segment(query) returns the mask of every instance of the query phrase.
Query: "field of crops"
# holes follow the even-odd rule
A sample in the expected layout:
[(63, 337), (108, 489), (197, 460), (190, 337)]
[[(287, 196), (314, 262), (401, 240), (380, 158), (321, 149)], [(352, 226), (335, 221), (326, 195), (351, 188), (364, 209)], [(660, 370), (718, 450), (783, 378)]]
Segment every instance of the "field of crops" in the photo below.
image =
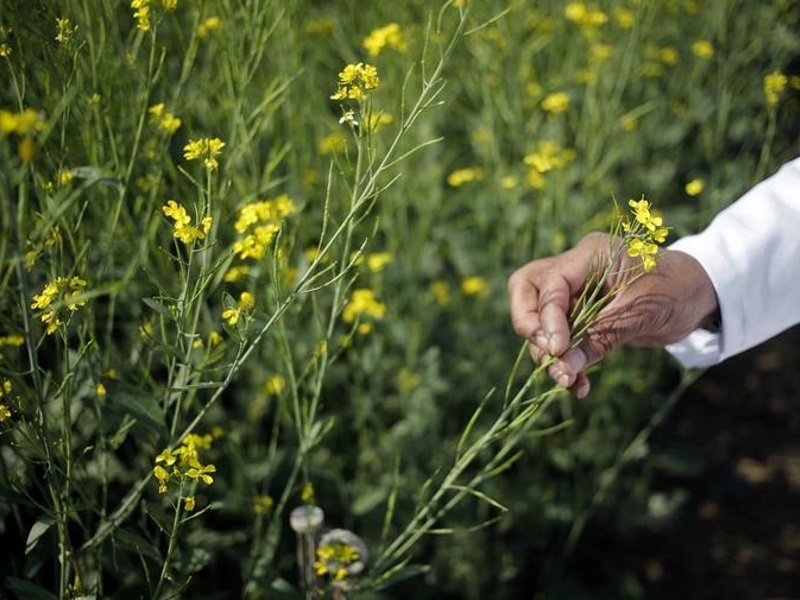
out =
[(633, 560), (621, 564), (603, 551), (616, 532), (648, 527), (678, 505), (678, 499), (653, 491), (652, 481), (671, 460), (650, 450), (648, 439), (690, 380), (663, 351), (621, 349), (593, 370), (591, 397), (578, 401), (539, 372), (509, 324), (506, 282), (511, 271), (533, 258), (564, 251), (588, 232), (610, 228), (618, 207), (646, 195), (669, 227), (669, 241), (703, 228), (715, 213), (800, 150), (800, 10), (793, 0), (595, 0), (474, 0), (371, 2), (303, 0), (0, 0), (0, 521), (0, 579), (16, 598), (520, 598), (646, 598), (647, 570)]

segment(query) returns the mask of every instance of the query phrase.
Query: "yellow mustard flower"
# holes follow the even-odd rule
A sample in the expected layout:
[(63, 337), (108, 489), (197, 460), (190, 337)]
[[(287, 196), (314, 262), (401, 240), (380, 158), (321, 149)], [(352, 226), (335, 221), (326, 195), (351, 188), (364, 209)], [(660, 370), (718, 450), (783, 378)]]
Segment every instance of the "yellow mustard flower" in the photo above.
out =
[(254, 499), (253, 506), (253, 511), (257, 514), (265, 514), (269, 513), (272, 509), (274, 505), (274, 501), (272, 497), (268, 495), (259, 495)]
[(0, 402), (0, 423), (4, 422), (10, 419), (12, 414), (9, 408), (4, 404)]
[(223, 276), (223, 280), (227, 282), (235, 282), (249, 275), (251, 267), (247, 265), (238, 265), (240, 266), (235, 266), (228, 269)]
[(383, 112), (369, 114), (366, 124), (366, 128), (370, 131), (374, 133), (380, 130), (384, 126), (392, 123), (394, 119), (390, 114)]
[(363, 540), (348, 530), (340, 529), (334, 529), (323, 534), (319, 541), (316, 553), (316, 559), (313, 564), (314, 570), (318, 576), (327, 576), (340, 583), (351, 576), (357, 575), (365, 569), (368, 558), (368, 552)]
[(620, 28), (625, 29), (631, 29), (635, 23), (635, 14), (631, 10), (624, 8), (619, 8), (615, 9), (614, 17), (617, 24)]
[(255, 304), (255, 300), (253, 294), (249, 292), (245, 291), (241, 293), (239, 301), (239, 308), (244, 311), (249, 310), (253, 308)]
[(169, 472), (160, 465), (156, 465), (153, 469), (153, 475), (157, 480), (159, 485), (158, 489), (159, 493), (163, 494), (167, 492), (167, 483), (169, 479)]
[(378, 56), (385, 47), (389, 47), (402, 53), (406, 52), (408, 48), (407, 42), (398, 24), (396, 23), (391, 23), (385, 26), (373, 29), (363, 41), (362, 45), (367, 51), (370, 56)]
[(264, 394), (272, 396), (273, 395), (279, 395), (286, 389), (286, 381), (284, 377), (280, 375), (273, 375), (266, 380), (260, 389)]
[(11, 335), (0, 336), (0, 347), (5, 346), (19, 347), (24, 344), (24, 338), (22, 335), (14, 334), (9, 334)]
[(649, 271), (655, 266), (656, 262), (654, 256), (658, 252), (658, 247), (656, 244), (637, 239), (630, 240), (627, 248), (627, 252), (630, 257), (641, 257), (643, 265), (645, 271)]
[(345, 152), (347, 148), (348, 140), (345, 134), (340, 131), (336, 131), (321, 138), (317, 146), (318, 152), (322, 155), (328, 155), (339, 154)]
[(210, 16), (198, 25), (197, 30), (197, 34), (199, 38), (204, 39), (212, 32), (221, 29), (223, 22), (218, 16)]
[(696, 40), (692, 45), (692, 50), (693, 54), (699, 58), (707, 60), (713, 58), (715, 51), (714, 45), (710, 41), (704, 40)]
[(196, 464), (188, 469), (185, 474), (187, 478), (201, 481), (207, 485), (211, 485), (214, 481), (211, 474), (216, 472), (216, 468), (214, 464), (203, 465), (199, 463), (194, 463)]
[(253, 294), (244, 290), (240, 295), (238, 303), (236, 307), (232, 307), (227, 309), (222, 312), (222, 318), (231, 326), (236, 325), (242, 313), (249, 311), (255, 306), (255, 300)]
[(51, 282), (47, 283), (39, 294), (34, 294), (30, 309), (43, 311), (40, 316), (41, 321), (46, 324), (46, 334), (51, 335), (63, 325), (64, 308), (70, 314), (86, 304), (86, 300), (82, 298), (83, 289), (88, 283), (80, 277), (75, 276), (70, 278), (64, 277), (56, 277)]
[(369, 317), (376, 320), (381, 320), (385, 315), (386, 309), (386, 305), (376, 299), (373, 290), (362, 288), (353, 291), (348, 302), (344, 308), (342, 313), (342, 317), (345, 322), (350, 323), (363, 316)]
[(483, 180), (484, 176), (484, 172), (482, 168), (478, 167), (465, 167), (467, 168), (458, 169), (450, 173), (447, 178), (447, 183), (452, 187), (459, 187), (467, 183)]
[(389, 264), (393, 261), (394, 257), (390, 252), (381, 252), (379, 253), (372, 253), (366, 256), (366, 261), (367, 267), (371, 272), (376, 273), (381, 271)]
[(284, 193), (274, 198), (248, 203), (240, 209), (234, 227), (238, 237), (233, 246), (234, 251), (241, 260), (252, 258), (258, 260), (263, 259), (269, 246), (281, 228), (282, 223), (287, 217), (296, 213), (297, 209), (291, 198)]
[(11, 56), (12, 52), (12, 50), (10, 46), (6, 43), (0, 43), (0, 58), (7, 58)]
[(73, 25), (69, 18), (56, 18), (56, 33), (55, 40), (61, 44), (66, 44), (70, 42), (77, 33), (78, 29), (77, 25)]
[(779, 103), (780, 96), (786, 87), (789, 80), (787, 76), (778, 70), (776, 70), (763, 77), (763, 90), (769, 107), (774, 107)]
[(557, 143), (550, 140), (543, 140), (538, 143), (535, 151), (526, 155), (523, 159), (524, 164), (528, 166), (529, 169), (524, 179), (525, 185), (533, 189), (541, 189), (545, 186), (546, 180), (544, 175), (552, 171), (561, 169), (565, 167), (573, 161), (575, 157), (575, 151), (571, 149), (562, 147)]
[(489, 289), (485, 278), (478, 276), (470, 276), (463, 279), (460, 286), (463, 294), (469, 296), (477, 296), (484, 297), (488, 295)]
[(196, 240), (201, 240), (205, 238), (204, 232), (191, 225), (192, 218), (188, 214), (185, 208), (174, 200), (170, 199), (162, 208), (162, 210), (166, 216), (173, 219), (173, 234), (176, 239), (187, 245), (191, 244)]
[(43, 116), (38, 112), (31, 108), (27, 108), (18, 113), (2, 110), (0, 110), (0, 133), (8, 134), (13, 133), (21, 135), (28, 135), (43, 130), (45, 125)]
[(346, 565), (358, 560), (360, 556), (356, 548), (348, 544), (334, 543), (329, 543), (317, 548), (317, 554), (318, 560), (314, 562), (315, 573), (320, 576), (328, 574), (332, 575), (334, 579), (340, 581), (345, 579), (349, 573)]
[(663, 221), (661, 217), (653, 215), (651, 211), (652, 204), (643, 197), (639, 200), (630, 199), (628, 203), (637, 222), (644, 226), (649, 232), (655, 232), (657, 228), (661, 227)]
[(195, 496), (189, 496), (184, 498), (184, 510), (187, 512), (191, 512), (195, 509), (196, 505)]
[(582, 2), (569, 2), (565, 7), (565, 15), (567, 19), (579, 25), (583, 33), (590, 34), (597, 28), (605, 24), (608, 20), (608, 15), (599, 9), (593, 8)]
[(354, 64), (349, 64), (338, 74), (338, 86), (336, 91), (330, 98), (334, 100), (354, 100), (358, 101), (366, 99), (368, 93), (377, 88), (380, 82), (376, 66), (359, 62)]
[(658, 250), (658, 245), (665, 241), (669, 230), (663, 226), (663, 221), (661, 217), (653, 214), (651, 203), (643, 196), (638, 200), (629, 200), (628, 204), (634, 217), (633, 221), (623, 220), (622, 228), (625, 233), (624, 238), (627, 254), (631, 257), (639, 257), (642, 262), (642, 266), (645, 272), (650, 271), (656, 264), (656, 258)]
[(203, 165), (207, 170), (212, 171), (217, 169), (219, 165), (217, 158), (226, 144), (220, 139), (216, 138), (202, 138), (194, 140), (190, 140), (183, 148), (185, 159), (190, 161), (195, 160), (202, 160)]
[(309, 504), (314, 502), (315, 498), (315, 488), (311, 482), (306, 482), (303, 487), (301, 491), (301, 499), (305, 504)]
[(557, 92), (550, 94), (543, 99), (540, 104), (541, 108), (552, 115), (558, 115), (564, 113), (568, 109), (570, 102), (570, 96), (565, 92)]
[(151, 116), (151, 120), (158, 128), (171, 134), (181, 127), (181, 120), (173, 114), (165, 110), (165, 106), (164, 103), (159, 103), (149, 107), (148, 112)]
[(671, 46), (666, 46), (659, 48), (658, 53), (659, 60), (663, 63), (669, 65), (674, 65), (678, 63), (680, 59), (680, 55), (678, 51), (675, 47)]
[(151, 0), (131, 0), (130, 6), (133, 10), (133, 16), (136, 21), (136, 27), (141, 31), (149, 31), (151, 27), (151, 10), (150, 6)]
[(704, 190), (705, 184), (703, 180), (698, 178), (696, 178), (686, 183), (685, 187), (685, 191), (688, 196), (696, 196), (700, 194)]

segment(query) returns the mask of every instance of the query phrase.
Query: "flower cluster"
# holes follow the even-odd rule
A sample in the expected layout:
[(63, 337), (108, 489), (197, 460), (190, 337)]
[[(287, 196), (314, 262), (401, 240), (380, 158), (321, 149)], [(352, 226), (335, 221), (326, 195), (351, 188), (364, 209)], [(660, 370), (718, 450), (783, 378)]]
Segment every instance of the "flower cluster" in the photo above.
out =
[(382, 271), (394, 260), (394, 256), (388, 252), (378, 252), (376, 253), (363, 254), (359, 253), (353, 253), (350, 258), (351, 262), (356, 265), (366, 264), (368, 270), (373, 273), (378, 273)]
[(233, 247), (235, 253), (242, 259), (252, 258), (258, 260), (263, 259), (266, 254), (267, 248), (280, 229), (283, 219), (295, 213), (296, 208), (289, 195), (283, 194), (275, 198), (259, 201), (247, 204), (240, 209), (234, 227), (239, 236)]
[[(354, 290), (342, 313), (343, 320), (347, 323), (352, 323), (363, 317), (368, 317), (374, 320), (381, 320), (385, 315), (386, 309), (386, 305), (376, 299), (373, 290), (364, 288)], [(372, 331), (372, 323), (364, 322), (358, 326), (359, 333), (366, 334)]]
[(377, 88), (380, 83), (376, 67), (363, 63), (349, 64), (338, 74), (338, 86), (337, 90), (330, 98), (334, 100), (353, 100), (360, 101), (366, 99), (369, 92)]
[(560, 169), (564, 167), (574, 160), (575, 156), (575, 151), (571, 149), (561, 147), (558, 143), (548, 140), (544, 140), (539, 142), (535, 151), (526, 155), (523, 159), (524, 164), (530, 167), (524, 179), (526, 185), (531, 188), (539, 190), (544, 188), (546, 181), (545, 176), (548, 172)]
[(776, 70), (763, 77), (763, 90), (769, 107), (775, 107), (778, 103), (781, 95), (788, 83), (788, 77), (781, 72)]
[[(151, 11), (152, 5), (156, 3), (156, 0), (131, 0), (130, 6), (133, 10), (133, 16), (136, 21), (136, 28), (142, 31), (149, 31), (151, 28)], [(169, 11), (175, 10), (177, 6), (177, 0), (161, 0), (160, 3), (164, 10)]]
[(181, 119), (177, 117), (173, 114), (165, 110), (165, 106), (164, 103), (159, 103), (149, 107), (148, 112), (151, 117), (151, 121), (161, 130), (165, 131), (170, 134), (174, 133), (181, 125)]
[(565, 15), (568, 20), (576, 23), (584, 34), (590, 34), (608, 22), (608, 15), (600, 9), (590, 7), (581, 2), (570, 2), (565, 7)]
[(570, 102), (570, 97), (568, 93), (564, 92), (554, 92), (545, 97), (540, 104), (541, 108), (548, 113), (555, 116), (563, 113), (568, 109)]
[(274, 499), (269, 495), (259, 495), (254, 499), (253, 506), (253, 510), (255, 514), (266, 514), (270, 513), (274, 505)]
[(212, 474), (216, 472), (216, 467), (212, 464), (202, 464), (198, 450), (207, 450), (211, 448), (213, 436), (208, 434), (202, 436), (195, 434), (188, 434), (176, 449), (166, 448), (155, 458), (155, 465), (153, 469), (153, 474), (159, 484), (158, 491), (162, 494), (167, 493), (170, 481), (178, 486), (182, 495), (188, 486), (190, 495), (181, 497), (184, 501), (184, 510), (191, 511), (195, 508), (195, 499), (193, 493), (194, 487), (199, 481), (209, 486), (214, 482)]
[(32, 160), (35, 154), (36, 146), (33, 140), (34, 133), (44, 130), (45, 125), (43, 116), (32, 108), (28, 108), (18, 113), (4, 110), (0, 110), (0, 134), (17, 134), (22, 138), (19, 143), (18, 150), (19, 159), (23, 162), (28, 162)]
[(199, 239), (204, 239), (205, 235), (209, 232), (212, 226), (213, 222), (212, 218), (208, 216), (203, 217), (200, 224), (201, 230), (191, 225), (192, 219), (187, 213), (184, 207), (171, 198), (162, 208), (165, 215), (173, 219), (173, 234), (175, 238), (187, 245)]
[(0, 110), (0, 133), (7, 134), (15, 133), (21, 135), (28, 135), (40, 131), (44, 128), (44, 119), (40, 113), (28, 107), (21, 112), (17, 113), (4, 110)]
[(245, 313), (252, 310), (255, 305), (255, 299), (252, 293), (245, 291), (240, 294), (239, 300), (236, 306), (225, 309), (222, 313), (222, 317), (228, 324), (232, 326), (237, 324), (243, 312)]
[(482, 276), (470, 276), (465, 278), (461, 281), (460, 288), (462, 293), (467, 296), (486, 297), (489, 292), (488, 282)]
[(41, 293), (34, 295), (31, 309), (43, 311), (40, 316), (41, 321), (47, 325), (46, 332), (49, 336), (56, 332), (65, 322), (61, 319), (66, 316), (62, 309), (67, 308), (67, 314), (70, 314), (86, 304), (86, 300), (81, 298), (81, 293), (87, 282), (79, 277), (75, 276), (70, 278), (64, 277), (57, 277), (45, 285)]
[(367, 51), (370, 56), (378, 56), (385, 47), (389, 47), (402, 53), (406, 52), (408, 48), (407, 42), (401, 31), (400, 26), (396, 23), (391, 23), (383, 27), (373, 29), (363, 41), (363, 46)]
[(56, 18), (56, 33), (55, 40), (61, 44), (68, 44), (78, 32), (78, 25), (73, 25), (69, 18)]
[(6, 404), (6, 400), (10, 395), (12, 391), (12, 384), (8, 379), (4, 379), (0, 385), (0, 424), (11, 418), (12, 414), (9, 407)]
[(217, 158), (226, 144), (218, 138), (201, 138), (196, 140), (191, 140), (183, 148), (185, 160), (202, 160), (204, 166), (207, 170), (212, 171), (217, 169), (219, 165)]
[(447, 183), (452, 187), (459, 187), (467, 183), (483, 180), (484, 176), (484, 170), (480, 167), (467, 167), (458, 169), (450, 173), (447, 178)]
[(328, 576), (336, 582), (343, 582), (349, 577), (360, 574), (365, 568), (368, 555), (367, 547), (360, 538), (348, 530), (340, 529), (332, 529), (321, 537), (316, 550), (316, 560), (313, 565), (317, 576)]
[(197, 34), (199, 38), (204, 39), (212, 32), (220, 29), (223, 24), (222, 20), (216, 16), (210, 16), (198, 25), (197, 30)]
[[(0, 336), (0, 348), (6, 347), (10, 347), (14, 348), (19, 347), (23, 345), (25, 340), (23, 336), (16, 334), (6, 335)], [(4, 359), (4, 355), (0, 351), (0, 360)]]
[(634, 220), (624, 219), (622, 223), (622, 228), (625, 234), (624, 239), (627, 253), (631, 258), (640, 257), (642, 262), (642, 266), (645, 272), (650, 271), (656, 264), (656, 257), (659, 245), (665, 241), (668, 233), (668, 228), (664, 227), (662, 218), (652, 213), (652, 204), (643, 196), (638, 200), (630, 199), (628, 203)]

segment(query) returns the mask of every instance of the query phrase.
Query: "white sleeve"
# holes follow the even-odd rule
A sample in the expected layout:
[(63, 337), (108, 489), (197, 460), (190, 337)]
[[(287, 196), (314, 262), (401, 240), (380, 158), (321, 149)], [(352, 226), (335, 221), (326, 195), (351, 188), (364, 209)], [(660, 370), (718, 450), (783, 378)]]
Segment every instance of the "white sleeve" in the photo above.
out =
[(757, 345), (800, 322), (800, 157), (784, 165), (776, 174), (757, 185), (736, 202), (718, 214), (706, 230), (699, 234), (683, 238), (671, 245), (669, 249), (685, 252), (700, 262), (713, 283), (720, 307), (722, 327), (720, 333), (714, 334), (704, 330), (697, 330), (681, 341), (666, 347), (685, 367), (710, 366)]

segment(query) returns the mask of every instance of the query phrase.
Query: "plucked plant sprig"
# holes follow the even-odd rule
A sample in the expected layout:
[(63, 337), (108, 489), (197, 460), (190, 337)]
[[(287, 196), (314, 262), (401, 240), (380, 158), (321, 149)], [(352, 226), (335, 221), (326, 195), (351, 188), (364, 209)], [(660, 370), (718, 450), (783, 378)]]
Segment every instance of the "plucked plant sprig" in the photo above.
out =
[[(569, 314), (569, 321), (573, 344), (577, 344), (586, 334), (595, 321), (600, 311), (615, 297), (656, 266), (659, 247), (667, 238), (668, 228), (664, 226), (662, 217), (653, 212), (651, 203), (643, 194), (639, 200), (630, 199), (628, 203), (629, 213), (624, 214), (616, 204), (607, 244), (597, 247), (590, 266), (587, 280)], [(625, 258), (641, 259), (633, 264)]]

